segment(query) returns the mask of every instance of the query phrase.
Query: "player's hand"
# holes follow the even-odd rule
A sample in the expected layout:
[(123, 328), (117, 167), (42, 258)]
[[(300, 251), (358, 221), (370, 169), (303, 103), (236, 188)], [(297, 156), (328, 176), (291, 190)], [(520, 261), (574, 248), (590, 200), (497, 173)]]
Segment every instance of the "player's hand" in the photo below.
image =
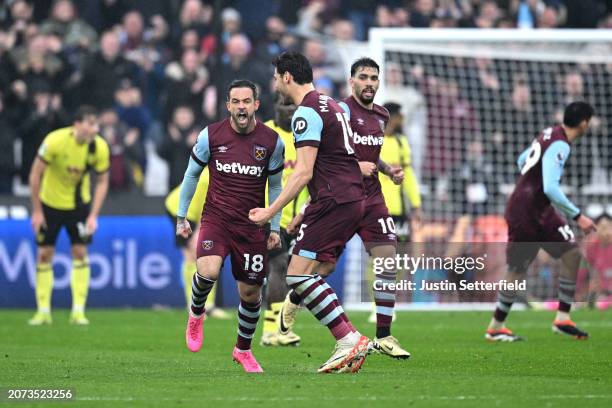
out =
[(281, 248), (281, 242), (280, 237), (278, 233), (274, 231), (272, 231), (269, 236), (267, 242), (267, 249), (270, 250)]
[(44, 215), (42, 211), (36, 211), (32, 213), (31, 221), (33, 229), (36, 235), (37, 234), (38, 234), (41, 228), (42, 227), (46, 228), (46, 221)]
[(592, 232), (595, 232), (597, 229), (592, 219), (583, 215), (579, 215), (581, 216), (576, 220), (578, 225), (585, 235), (587, 235)]
[(186, 219), (182, 218), (177, 218), (176, 231), (176, 235), (180, 236), (186, 239), (190, 236), (192, 232), (191, 227), (189, 223)]
[(86, 235), (90, 236), (94, 234), (97, 229), (98, 226), (97, 221), (97, 217), (92, 215), (89, 215), (86, 220), (85, 229)]
[(377, 168), (377, 165), (371, 162), (359, 161), (359, 165), (361, 172), (364, 177), (372, 177)]
[(274, 214), (271, 213), (268, 208), (254, 208), (249, 211), (249, 219), (254, 223), (258, 225), (262, 226), (268, 222), (272, 218)]
[(299, 229), (304, 217), (304, 213), (298, 213), (292, 220), (287, 227), (286, 230), (289, 235), (295, 235), (298, 233)]
[(394, 184), (399, 185), (403, 182), (404, 178), (404, 172), (402, 168), (400, 167), (392, 167), (389, 175), (391, 178)]

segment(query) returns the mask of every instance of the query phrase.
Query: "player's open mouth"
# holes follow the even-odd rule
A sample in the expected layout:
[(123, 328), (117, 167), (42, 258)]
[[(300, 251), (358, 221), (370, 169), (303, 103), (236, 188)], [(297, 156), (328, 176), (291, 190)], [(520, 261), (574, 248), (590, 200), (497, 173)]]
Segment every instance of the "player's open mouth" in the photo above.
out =
[(237, 116), (238, 121), (241, 122), (246, 122), (248, 119), (248, 115), (245, 113), (238, 113)]

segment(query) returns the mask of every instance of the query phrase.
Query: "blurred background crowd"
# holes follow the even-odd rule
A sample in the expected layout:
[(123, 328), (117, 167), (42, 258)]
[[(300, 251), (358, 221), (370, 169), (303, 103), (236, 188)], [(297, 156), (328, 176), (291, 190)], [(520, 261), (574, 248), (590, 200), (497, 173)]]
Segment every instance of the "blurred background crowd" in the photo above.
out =
[[(313, 63), (316, 88), (335, 97), (345, 96), (347, 71), (338, 48), (350, 41), (366, 41), (370, 27), (560, 28), (612, 28), (612, 1), (578, 0), (331, 0), (327, 1), (247, 0), (4, 0), (0, 5), (0, 193), (26, 195), (29, 170), (38, 146), (49, 131), (71, 123), (70, 116), (80, 104), (91, 104), (101, 111), (101, 134), (112, 146), (111, 192), (142, 190), (153, 154), (167, 163), (168, 182), (159, 191), (167, 191), (180, 183), (190, 149), (200, 129), (224, 115), (225, 89), (231, 80), (242, 77), (255, 81), (261, 88), (260, 118), (266, 120), (273, 116), (271, 58), (284, 50), (301, 50)], [(443, 124), (444, 132), (436, 130), (440, 121), (429, 120), (428, 147), (416, 151), (417, 172), (424, 177), (455, 176), (445, 168), (430, 168), (439, 164), (449, 167), (461, 164), (454, 160), (438, 160), (436, 140), (452, 137), (448, 132), (464, 133), (465, 128), (478, 128), (484, 114), (449, 82), (444, 90), (428, 77), (438, 62), (417, 60), (397, 61), (403, 65), (393, 77), (393, 64), (389, 64), (387, 82), (398, 76), (401, 87), (418, 89), (426, 98), (430, 112), (456, 112), (457, 104), (463, 103), (464, 113), (451, 124)], [(481, 85), (516, 115), (530, 115), (532, 90), (537, 78), (514, 78), (514, 89), (499, 89), (500, 81), (491, 61), (477, 61), (470, 72)], [(575, 67), (567, 72), (561, 72), (563, 96), (554, 106), (555, 110), (593, 82)], [(479, 140), (470, 140), (467, 157), (479, 157)]]

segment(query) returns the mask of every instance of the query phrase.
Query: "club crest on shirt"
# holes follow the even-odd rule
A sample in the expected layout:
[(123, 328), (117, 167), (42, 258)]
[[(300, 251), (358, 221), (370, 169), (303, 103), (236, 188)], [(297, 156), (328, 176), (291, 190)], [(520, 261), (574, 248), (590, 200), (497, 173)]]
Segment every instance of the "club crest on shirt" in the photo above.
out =
[(213, 241), (211, 240), (206, 240), (202, 241), (202, 246), (204, 250), (209, 250), (213, 248)]
[(254, 155), (255, 159), (260, 161), (265, 159), (266, 158), (267, 150), (265, 147), (261, 146), (255, 146), (254, 149)]

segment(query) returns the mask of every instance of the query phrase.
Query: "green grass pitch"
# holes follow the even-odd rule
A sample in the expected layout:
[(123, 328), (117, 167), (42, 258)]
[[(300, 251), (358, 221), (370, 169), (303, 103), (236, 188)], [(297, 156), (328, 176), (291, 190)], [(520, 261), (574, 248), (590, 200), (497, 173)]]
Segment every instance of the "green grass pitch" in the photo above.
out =
[[(397, 361), (381, 355), (369, 355), (360, 374), (316, 374), (317, 367), (330, 356), (334, 344), (327, 330), (305, 311), (300, 314), (296, 330), (302, 337), (302, 346), (291, 348), (262, 348), (255, 341), (254, 352), (266, 372), (262, 375), (248, 375), (230, 359), (235, 340), (236, 321), (207, 320), (204, 325), (205, 337), (203, 349), (195, 355), (186, 350), (184, 338), (185, 313), (180, 311), (90, 310), (88, 315), (92, 323), (89, 327), (69, 326), (67, 311), (55, 311), (53, 326), (27, 327), (26, 321), (31, 311), (0, 311), (0, 387), (74, 388), (76, 401), (58, 403), (44, 402), (37, 406), (86, 407), (119, 406), (142, 407), (171, 407), (268, 406), (291, 407), (358, 406), (489, 407), (612, 406), (612, 313), (582, 310), (574, 313), (574, 318), (592, 337), (587, 341), (579, 341), (553, 334), (550, 329), (552, 314), (548, 312), (516, 312), (510, 316), (510, 327), (529, 339), (525, 343), (493, 344), (483, 341), (483, 330), (491, 314), (483, 312), (400, 312), (393, 332), (413, 355), (409, 361)], [(373, 336), (374, 325), (366, 324), (366, 313), (349, 313), (358, 328), (367, 335)], [(34, 406), (20, 401), (18, 407)], [(261, 332), (261, 320), (257, 340)]]

